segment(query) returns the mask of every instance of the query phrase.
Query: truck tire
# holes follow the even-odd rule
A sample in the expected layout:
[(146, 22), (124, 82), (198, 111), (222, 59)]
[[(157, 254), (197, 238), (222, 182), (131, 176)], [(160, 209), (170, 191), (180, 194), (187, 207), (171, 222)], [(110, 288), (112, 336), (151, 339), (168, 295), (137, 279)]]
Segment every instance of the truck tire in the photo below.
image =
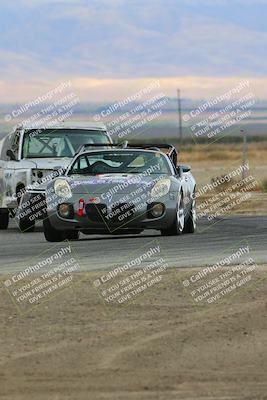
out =
[(6, 230), (8, 228), (9, 222), (9, 211), (5, 209), (1, 209), (3, 210), (0, 210), (0, 230)]
[(196, 228), (196, 222), (195, 218), (194, 209), (193, 211), (191, 207), (190, 213), (186, 222), (185, 225), (184, 229), (184, 233), (194, 233)]
[(35, 228), (35, 221), (31, 221), (28, 219), (21, 219), (18, 224), (19, 226), (20, 231), (23, 233), (27, 233), (34, 232)]

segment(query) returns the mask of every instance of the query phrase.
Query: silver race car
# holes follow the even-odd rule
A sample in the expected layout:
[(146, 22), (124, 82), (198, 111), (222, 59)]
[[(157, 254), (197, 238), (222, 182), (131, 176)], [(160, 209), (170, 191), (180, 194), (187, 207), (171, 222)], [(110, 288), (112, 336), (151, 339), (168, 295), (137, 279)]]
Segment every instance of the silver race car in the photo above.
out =
[(175, 148), (170, 145), (155, 144), (145, 145), (130, 145), (126, 143), (123, 147), (112, 145), (105, 149), (90, 145), (90, 151), (85, 145), (75, 157), (64, 174), (48, 184), (46, 191), (47, 214), (43, 222), (44, 226), (44, 234), (47, 241), (53, 242), (68, 239), (78, 239), (80, 232), (87, 234), (129, 234), (140, 233), (145, 229), (159, 230), (162, 235), (179, 235), (183, 233), (193, 233), (196, 225), (195, 196), (196, 183), (189, 166), (177, 165), (177, 153)]

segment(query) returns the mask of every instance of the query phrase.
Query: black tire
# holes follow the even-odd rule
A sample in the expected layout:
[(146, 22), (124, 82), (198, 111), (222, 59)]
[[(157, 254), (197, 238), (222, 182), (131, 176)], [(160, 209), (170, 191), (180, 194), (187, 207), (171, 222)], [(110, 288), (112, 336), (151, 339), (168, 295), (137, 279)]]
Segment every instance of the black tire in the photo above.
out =
[(48, 242), (60, 242), (67, 238), (65, 236), (63, 231), (55, 230), (57, 229), (53, 228), (49, 220), (49, 218), (45, 218), (43, 221), (44, 234), (45, 238)]
[(169, 228), (163, 229), (161, 231), (161, 235), (165, 236), (169, 236), (180, 235), (183, 233), (185, 220), (184, 205), (183, 195), (181, 192), (179, 201), (177, 205), (177, 209), (176, 211), (175, 218), (172, 224)]
[(185, 223), (184, 232), (188, 234), (191, 233), (191, 234), (195, 232), (196, 226), (196, 207), (195, 194), (193, 194), (193, 199), (191, 205), (190, 211), (187, 219)]
[(193, 192), (191, 205), (188, 217), (185, 223), (184, 229), (184, 233), (194, 233), (196, 229), (196, 221), (197, 217), (196, 210), (196, 197), (195, 192), (196, 194), (196, 187)]
[(8, 228), (9, 222), (9, 211), (7, 210), (0, 210), (0, 230), (6, 230)]
[(18, 221), (20, 222), (18, 223), (20, 231), (23, 233), (27, 233), (34, 232), (35, 228), (35, 221), (31, 221), (28, 219), (23, 219)]
[[(27, 233), (34, 232), (35, 228), (35, 221), (30, 221), (29, 219), (25, 218), (18, 218), (17, 220), (19, 229), (21, 233)], [(17, 200), (18, 209), (16, 210), (20, 210), (20, 207), (22, 203), (23, 195), (25, 191), (25, 189), (24, 185), (19, 185), (16, 190), (16, 194)]]

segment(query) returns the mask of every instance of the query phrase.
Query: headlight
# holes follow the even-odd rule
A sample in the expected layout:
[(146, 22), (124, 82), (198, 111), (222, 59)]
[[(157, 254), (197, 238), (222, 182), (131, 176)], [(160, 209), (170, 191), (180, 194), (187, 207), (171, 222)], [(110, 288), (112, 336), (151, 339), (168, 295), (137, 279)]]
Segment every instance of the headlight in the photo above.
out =
[(60, 197), (65, 198), (70, 198), (72, 195), (71, 189), (67, 181), (63, 179), (57, 179), (56, 181), (55, 179), (54, 186), (55, 194)]
[(160, 203), (151, 203), (148, 207), (148, 212), (147, 210), (148, 218), (156, 218), (160, 217), (164, 214), (165, 208), (164, 204)]
[(74, 213), (73, 206), (70, 204), (63, 203), (58, 206), (58, 212), (61, 217), (66, 218), (74, 218)]
[(164, 179), (159, 180), (152, 189), (151, 192), (151, 197), (154, 198), (162, 197), (168, 193), (170, 189), (171, 183), (170, 179), (166, 178), (162, 178)]

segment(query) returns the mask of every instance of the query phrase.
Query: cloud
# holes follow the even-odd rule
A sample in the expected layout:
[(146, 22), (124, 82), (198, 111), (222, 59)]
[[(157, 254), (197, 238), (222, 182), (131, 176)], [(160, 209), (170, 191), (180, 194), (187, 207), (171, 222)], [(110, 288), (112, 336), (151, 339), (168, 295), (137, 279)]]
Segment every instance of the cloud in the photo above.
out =
[(254, 6), (259, 5), (265, 5), (267, 4), (267, 0), (216, 0), (182, 0), (182, 3), (186, 5), (197, 6), (201, 5), (202, 6), (221, 6), (238, 5), (242, 5), (242, 6), (246, 5), (250, 5)]
[[(262, 78), (252, 79), (248, 77), (241, 77), (218, 78), (209, 76), (205, 77), (201, 76), (177, 76), (175, 77), (162, 77), (159, 79), (160, 85), (158, 92), (162, 92), (169, 97), (175, 97), (177, 88), (181, 88), (182, 97), (198, 100), (201, 99), (209, 99), (223, 94), (227, 91), (235, 87), (242, 81), (246, 79), (250, 82), (249, 87), (244, 94), (251, 92), (259, 99), (266, 99), (266, 92), (267, 78)], [(128, 79), (96, 79), (92, 77), (76, 77), (71, 80), (71, 87), (69, 92), (74, 92), (79, 98), (81, 102), (94, 103), (101, 103), (119, 100), (135, 93), (141, 89), (149, 85), (156, 78)], [(58, 86), (64, 79), (59, 80), (41, 81), (33, 80), (14, 82), (0, 81), (1, 92), (0, 93), (0, 103), (26, 102), (32, 100), (44, 94)]]
[[(259, 0), (252, 1), (246, 0), (236, 0), (229, 1), (217, 0), (182, 0), (177, 8), (177, 0), (149, 0), (145, 2), (138, 0), (133, 2), (121, 0), (37, 0), (18, 0), (16, 4), (8, 2), (2, 6), (0, 18), (0, 66), (1, 80), (6, 88), (18, 88), (18, 96), (22, 98), (26, 89), (25, 82), (29, 83), (29, 95), (34, 95), (38, 91), (37, 82), (42, 86), (53, 86), (55, 82), (67, 79), (97, 82), (98, 91), (102, 87), (101, 82), (112, 82), (106, 87), (123, 90), (113, 82), (138, 81), (143, 78), (161, 77), (172, 82), (182, 79), (186, 81), (186, 88), (191, 94), (189, 82), (196, 82), (192, 77), (196, 77), (198, 82), (204, 82), (206, 78), (211, 79), (213, 90), (217, 89), (213, 79), (217, 80), (219, 87), (221, 80), (225, 85), (228, 79), (241, 77), (265, 78), (267, 74), (267, 60), (262, 56), (263, 50), (267, 45), (267, 36), (264, 12), (267, 1)], [(15, 94), (4, 93), (9, 98), (13, 98)], [(253, 4), (262, 5), (255, 8)], [(105, 95), (104, 88), (101, 94)]]
[(51, 70), (50, 66), (43, 64), (39, 59), (37, 54), (31, 53), (17, 52), (8, 50), (4, 50), (0, 49), (0, 75), (2, 79), (2, 82), (6, 82), (9, 86), (13, 82), (15, 87), (12, 90), (16, 92), (16, 84), (27, 81), (38, 82), (38, 84), (42, 85), (42, 82), (46, 82), (50, 80), (55, 80), (58, 74)]
[(220, 24), (211, 18), (195, 17), (190, 16), (182, 19), (180, 34), (171, 38), (166, 46), (169, 56), (175, 56), (174, 52), (177, 51), (183, 59), (182, 64), (187, 63), (190, 70), (194, 73), (201, 73), (207, 76), (214, 72), (214, 75), (234, 75), (239, 74), (266, 75), (267, 69), (267, 60), (262, 58), (262, 50), (264, 45), (267, 45), (267, 32), (252, 31), (230, 23)]

